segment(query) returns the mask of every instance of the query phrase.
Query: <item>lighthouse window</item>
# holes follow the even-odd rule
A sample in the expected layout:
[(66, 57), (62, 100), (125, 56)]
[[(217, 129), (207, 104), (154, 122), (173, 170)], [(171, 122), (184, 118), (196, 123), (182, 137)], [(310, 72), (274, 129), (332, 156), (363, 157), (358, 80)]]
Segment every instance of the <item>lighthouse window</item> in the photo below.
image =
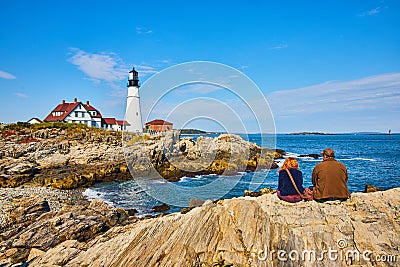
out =
[(138, 112), (136, 112), (137, 117), (138, 116)]

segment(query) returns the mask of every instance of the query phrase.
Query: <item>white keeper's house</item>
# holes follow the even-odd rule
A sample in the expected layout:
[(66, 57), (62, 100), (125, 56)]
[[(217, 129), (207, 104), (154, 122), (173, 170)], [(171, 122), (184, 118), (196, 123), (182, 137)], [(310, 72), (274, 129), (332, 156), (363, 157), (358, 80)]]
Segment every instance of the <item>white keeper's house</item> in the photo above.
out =
[(80, 123), (88, 125), (86, 126), (101, 128), (108, 130), (125, 131), (130, 124), (126, 121), (122, 120), (117, 120), (114, 118), (103, 118), (100, 112), (87, 101), (84, 103), (78, 101), (76, 97), (72, 103), (65, 102), (65, 100), (62, 100), (62, 103), (56, 106), (51, 112), (44, 120), (44, 122), (57, 122)]

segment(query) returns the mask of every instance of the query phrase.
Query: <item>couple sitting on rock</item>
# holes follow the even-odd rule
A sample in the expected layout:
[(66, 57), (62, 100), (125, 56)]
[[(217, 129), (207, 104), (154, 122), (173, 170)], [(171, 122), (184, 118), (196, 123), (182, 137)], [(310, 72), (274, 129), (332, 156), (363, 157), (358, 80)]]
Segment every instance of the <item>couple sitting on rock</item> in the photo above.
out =
[(312, 175), (312, 179), (313, 187), (307, 188), (303, 188), (303, 182), (302, 173), (299, 168), (296, 158), (288, 157), (284, 162), (279, 172), (278, 190), (277, 191), (278, 197), (283, 200), (292, 203), (301, 201), (302, 199), (309, 200), (314, 200), (318, 202), (337, 200), (345, 201), (350, 195), (347, 185), (348, 175), (346, 167), (341, 163), (335, 160), (334, 150), (330, 148), (326, 148), (321, 154), (323, 155), (323, 161), (315, 166)]

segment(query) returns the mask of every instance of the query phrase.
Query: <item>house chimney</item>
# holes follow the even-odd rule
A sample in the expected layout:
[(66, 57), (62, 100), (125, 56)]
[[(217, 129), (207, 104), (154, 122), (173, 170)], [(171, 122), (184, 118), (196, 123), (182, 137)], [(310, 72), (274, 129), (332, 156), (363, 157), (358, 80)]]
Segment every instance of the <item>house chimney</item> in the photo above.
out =
[(62, 104), (65, 104), (65, 100), (62, 100)]
[(87, 102), (86, 100), (86, 105), (90, 106), (88, 105), (90, 105), (88, 100)]
[(77, 101), (77, 98), (74, 98), (74, 103), (78, 102)]

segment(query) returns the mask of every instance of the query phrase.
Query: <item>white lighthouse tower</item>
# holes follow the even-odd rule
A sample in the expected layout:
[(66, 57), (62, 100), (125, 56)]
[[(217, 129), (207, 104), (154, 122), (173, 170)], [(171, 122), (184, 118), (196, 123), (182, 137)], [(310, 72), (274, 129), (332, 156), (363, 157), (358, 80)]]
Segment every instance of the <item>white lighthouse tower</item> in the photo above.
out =
[(130, 125), (126, 127), (128, 132), (143, 133), (143, 126), (141, 116), (140, 100), (139, 91), (139, 85), (138, 72), (133, 68), (129, 73), (128, 86), (127, 104), (125, 118)]

